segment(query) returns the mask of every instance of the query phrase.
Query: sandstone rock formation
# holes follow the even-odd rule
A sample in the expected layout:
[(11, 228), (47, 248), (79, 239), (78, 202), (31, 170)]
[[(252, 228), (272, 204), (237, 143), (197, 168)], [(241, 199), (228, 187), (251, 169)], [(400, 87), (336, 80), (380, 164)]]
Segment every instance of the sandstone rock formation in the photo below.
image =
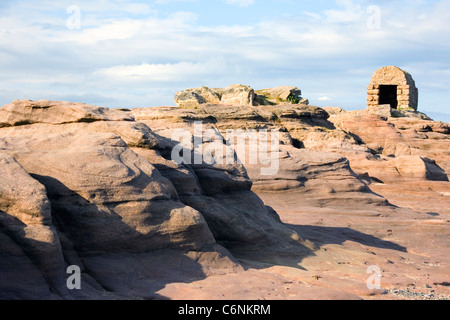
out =
[(51, 210), (51, 205), (46, 193), (45, 187), (29, 175), (18, 162), (4, 151), (0, 151), (0, 174), (2, 181), (0, 188), (0, 253), (1, 269), (0, 286), (1, 290), (0, 298), (45, 298), (51, 295), (50, 287), (62, 297), (70, 296), (64, 284), (64, 261), (60, 241), (56, 229), (52, 223)]
[(271, 105), (287, 104), (309, 104), (308, 100), (300, 98), (301, 92), (299, 88), (291, 86), (284, 86), (260, 90), (256, 91), (247, 85), (235, 84), (224, 88), (209, 88), (204, 86), (197, 88), (185, 89), (176, 93), (174, 99), (178, 107), (189, 108), (196, 108), (203, 104), (218, 104), (238, 106)]
[[(2, 239), (2, 260), (7, 262), (0, 272), (25, 281), (12, 283), (7, 280), (0, 283), (3, 298), (101, 297), (120, 296), (153, 297), (155, 288), (164, 284), (160, 277), (168, 281), (218, 272), (233, 272), (238, 266), (228, 251), (218, 244), (225, 246), (236, 254), (264, 260), (260, 250), (281, 254), (307, 252), (311, 250), (299, 235), (282, 224), (275, 213), (262, 202), (250, 189), (252, 184), (242, 166), (176, 165), (164, 158), (173, 146), (173, 142), (157, 134), (142, 122), (136, 122), (130, 112), (80, 104), (45, 101), (16, 101), (1, 109), (1, 122), (5, 125), (0, 129), (1, 171), (3, 184), (0, 190)], [(82, 269), (85, 286), (80, 292), (69, 292), (65, 284), (65, 267), (69, 265), (77, 265)], [(142, 269), (132, 273), (123, 270), (139, 264)], [(171, 261), (163, 271), (156, 261)], [(24, 277), (21, 270), (30, 271), (30, 277)], [(22, 249), (25, 255), (14, 259)], [(185, 266), (179, 270), (176, 266), (179, 262)], [(23, 263), (28, 269), (16, 268)], [(136, 284), (137, 279), (145, 279), (141, 284)], [(214, 270), (207, 271), (216, 263)]]
[[(442, 298), (448, 297), (448, 290), (439, 285), (447, 276), (448, 259), (438, 252), (449, 243), (442, 237), (448, 230), (447, 211), (448, 167), (448, 124), (436, 122), (417, 112), (397, 111), (381, 116), (366, 110), (350, 112), (337, 108), (320, 108), (304, 105), (272, 105), (250, 107), (208, 104), (204, 104), (195, 109), (163, 108), (140, 108), (131, 110), (137, 120), (151, 125), (156, 134), (173, 138), (173, 127), (183, 127), (193, 133), (195, 120), (202, 122), (205, 128), (214, 128), (220, 135), (219, 142), (226, 139), (228, 130), (279, 130), (279, 146), (273, 157), (279, 159), (279, 172), (269, 176), (261, 174), (261, 165), (248, 161), (247, 154), (261, 154), (250, 141), (246, 145), (248, 152), (243, 160), (246, 171), (253, 183), (252, 190), (279, 213), (280, 218), (319, 248), (300, 262), (307, 271), (273, 269), (273, 273), (265, 268), (263, 277), (247, 273), (233, 286), (234, 277), (212, 278), (189, 285), (171, 285), (163, 291), (175, 297), (184, 297), (176, 292), (188, 292), (188, 296), (197, 295), (202, 297), (219, 283), (228, 283), (221, 293), (233, 290), (245, 283), (257, 282), (256, 289), (240, 297), (274, 297), (274, 292), (261, 285), (272, 275), (289, 275), (289, 281), (300, 279), (314, 288), (333, 288), (375, 299), (396, 297), (394, 287), (409, 287), (403, 291), (422, 297), (440, 298), (439, 295), (420, 293), (420, 285), (443, 293)], [(367, 292), (365, 271), (370, 264), (383, 267), (383, 287), (392, 289)], [(285, 299), (298, 297), (294, 291), (300, 288), (296, 283), (275, 297)], [(388, 205), (380, 194), (387, 194), (396, 205), (402, 204), (420, 212)], [(406, 254), (406, 250), (418, 253)]]
[[(377, 180), (386, 182), (424, 179), (442, 181), (447, 181), (450, 170), (450, 163), (447, 146), (450, 138), (448, 132), (449, 124), (433, 121), (419, 112), (415, 112), (410, 116), (409, 112), (392, 113), (392, 115), (387, 117), (376, 115), (369, 111), (332, 112), (329, 119), (336, 127), (347, 132), (351, 132), (368, 149), (364, 152), (348, 149), (342, 149), (341, 153), (349, 159), (353, 170), (359, 174), (367, 174)], [(328, 150), (328, 146), (324, 145), (322, 149)]]
[[(253, 163), (247, 159), (241, 159), (246, 173), (252, 182), (254, 191), (301, 191), (309, 198), (322, 201), (342, 201), (356, 198), (368, 202), (384, 203), (384, 199), (372, 193), (363, 181), (350, 168), (348, 160), (339, 154), (305, 149), (304, 138), (312, 133), (317, 132), (328, 134), (335, 132), (352, 141), (343, 143), (339, 138), (333, 152), (345, 145), (368, 153), (368, 148), (357, 144), (352, 136), (338, 129), (333, 130), (333, 125), (327, 120), (329, 116), (324, 110), (317, 107), (303, 105), (251, 106), (237, 106), (204, 104), (195, 109), (184, 109), (172, 107), (148, 108), (135, 108), (132, 112), (136, 120), (151, 126), (154, 132), (169, 139), (173, 136), (174, 128), (184, 128), (193, 134), (195, 120), (203, 123), (207, 127), (214, 128), (222, 141), (226, 139), (228, 130), (242, 130), (248, 132), (262, 130), (279, 130), (280, 134), (279, 148), (273, 152), (273, 157), (279, 160), (279, 169), (275, 174), (266, 176), (261, 174), (261, 162)], [(245, 146), (248, 155), (258, 153), (258, 144), (253, 144), (248, 141)], [(324, 144), (329, 145), (330, 139)], [(335, 193), (341, 195), (336, 198)]]
[(243, 85), (235, 84), (236, 85), (231, 85), (225, 88), (221, 93), (221, 103), (225, 104), (234, 105), (241, 105), (252, 106), (254, 103), (255, 94), (253, 89), (251, 87)]
[(61, 102), (56, 102), (48, 100), (33, 101), (25, 100), (17, 100), (10, 104), (4, 106), (0, 108), (0, 127), (17, 126), (38, 123), (60, 124), (76, 122), (114, 121), (134, 121), (133, 117), (123, 112), (114, 109), (110, 109), (103, 107), (96, 107), (81, 103)]
[[(227, 129), (253, 130), (262, 129), (280, 129), (280, 153), (287, 155), (280, 157), (281, 168), (291, 168), (293, 164), (287, 164), (287, 159), (294, 158), (296, 162), (301, 156), (291, 157), (294, 152), (311, 160), (315, 150), (317, 159), (330, 159), (326, 152), (334, 153), (333, 157), (343, 156), (348, 159), (349, 175), (359, 174), (367, 183), (375, 181), (397, 181), (421, 179), (444, 181), (448, 178), (449, 164), (446, 148), (448, 141), (448, 124), (434, 121), (422, 113), (408, 110), (389, 110), (384, 114), (379, 114), (370, 110), (345, 111), (340, 108), (321, 108), (305, 105), (282, 105), (240, 106), (204, 104), (195, 109), (163, 108), (145, 108), (133, 109), (133, 115), (141, 122), (151, 121), (155, 131), (169, 138), (173, 131), (166, 122), (189, 123), (196, 121), (207, 123), (225, 135)], [(294, 169), (296, 178), (287, 183), (284, 178), (277, 177), (273, 179), (279, 186), (273, 188), (279, 188), (283, 185), (306, 187), (299, 180), (306, 179), (298, 177), (308, 170), (303, 168), (300, 170)], [(256, 175), (248, 161), (245, 166), (253, 183), (254, 190), (260, 187), (261, 176)], [(337, 184), (339, 179), (333, 181), (328, 175), (326, 183)], [(318, 174), (313, 178), (307, 179), (309, 185), (316, 179), (320, 179)], [(358, 190), (363, 189), (356, 187), (360, 183), (346, 183)], [(319, 192), (314, 194), (319, 198), (325, 196)], [(338, 170), (330, 167), (331, 172)]]
[(309, 104), (308, 99), (302, 99), (301, 95), (301, 91), (299, 88), (291, 86), (281, 86), (267, 89), (257, 90), (256, 92), (257, 96), (256, 97), (256, 101), (257, 105), (275, 105), (283, 103), (304, 104)]
[[(0, 299), (151, 299), (169, 297), (201, 297), (202, 288), (210, 288), (202, 296), (223, 298), (228, 286), (217, 292), (218, 283), (233, 283), (242, 276), (249, 286), (256, 283), (263, 294), (251, 293), (258, 298), (270, 298), (274, 282), (286, 284), (294, 278), (302, 280), (289, 288), (292, 297), (300, 297), (307, 290), (334, 297), (356, 298), (354, 290), (351, 294), (340, 291), (341, 279), (325, 283), (318, 292), (312, 288), (321, 277), (326, 278), (328, 273), (309, 274), (318, 268), (310, 262), (316, 260), (325, 268), (339, 259), (332, 252), (347, 252), (352, 263), (361, 260), (361, 265), (384, 263), (385, 258), (359, 251), (352, 245), (344, 250), (334, 246), (351, 241), (377, 248), (397, 264), (404, 259), (416, 259), (421, 266), (410, 277), (416, 277), (426, 260), (407, 255), (405, 247), (392, 242), (389, 233), (383, 239), (350, 229), (350, 224), (370, 219), (374, 224), (363, 228), (366, 232), (391, 227), (389, 216), (403, 217), (394, 231), (402, 232), (403, 225), (411, 225), (416, 233), (424, 226), (415, 224), (423, 218), (416, 212), (401, 210), (391, 206), (379, 192), (389, 187), (391, 182), (415, 185), (434, 182), (445, 199), (450, 169), (448, 146), (450, 134), (449, 124), (433, 121), (421, 113), (397, 111), (380, 115), (367, 110), (346, 112), (340, 108), (320, 108), (300, 103), (283, 103), (301, 95), (296, 87), (285, 87), (258, 93), (248, 87), (239, 85), (223, 89), (191, 89), (176, 95), (186, 107), (162, 107), (119, 110), (76, 103), (49, 101), (16, 101), (0, 108), (0, 288)], [(66, 286), (67, 268), (70, 264), (81, 268), (82, 290), (71, 290)], [(180, 150), (192, 162), (176, 163), (173, 152), (185, 141), (185, 133), (193, 147)], [(439, 240), (446, 225), (443, 219), (429, 222), (438, 226), (439, 234), (433, 236), (433, 243), (439, 243), (436, 250), (444, 251), (446, 243)], [(233, 138), (249, 135), (244, 141), (244, 153), (240, 153), (230, 141), (230, 131)], [(259, 95), (282, 104), (262, 103), (254, 107)], [(201, 141), (204, 154), (199, 154), (194, 146), (197, 138)], [(323, 220), (336, 222), (340, 227), (323, 227)], [(272, 142), (267, 150), (261, 149), (261, 141)], [(343, 271), (356, 278), (352, 265)], [(224, 161), (233, 150), (233, 163)], [(436, 282), (441, 284), (443, 275), (438, 273)], [(251, 271), (244, 270), (243, 266), (257, 266)], [(287, 270), (273, 264), (296, 267)], [(370, 295), (365, 288), (355, 293)], [(286, 287), (280, 297), (290, 296)], [(269, 269), (260, 272), (256, 269), (271, 265)], [(413, 247), (422, 253), (425, 245)], [(264, 169), (277, 169), (267, 175)], [(232, 297), (249, 298), (238, 293)], [(242, 281), (233, 288), (242, 287)]]
[(200, 104), (207, 103), (220, 103), (221, 97), (218, 93), (208, 88), (209, 87), (202, 86), (201, 88), (193, 89), (188, 89), (181, 91), (177, 92), (174, 99), (178, 106), (183, 107), (190, 108), (194, 108)]

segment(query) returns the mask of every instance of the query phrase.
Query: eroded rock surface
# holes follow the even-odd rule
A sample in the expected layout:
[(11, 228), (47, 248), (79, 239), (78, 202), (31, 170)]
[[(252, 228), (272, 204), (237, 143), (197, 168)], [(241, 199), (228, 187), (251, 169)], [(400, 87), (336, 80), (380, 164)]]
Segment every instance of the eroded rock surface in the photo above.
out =
[(51, 207), (44, 185), (31, 177), (15, 159), (0, 148), (0, 174), (2, 183), (0, 185), (0, 259), (1, 263), (0, 292), (0, 298), (26, 299), (31, 298), (41, 299), (50, 297), (54, 294), (59, 294), (62, 298), (70, 295), (64, 284), (64, 261), (58, 235), (52, 222)]
[(309, 104), (309, 100), (301, 98), (301, 90), (293, 86), (283, 86), (266, 89), (256, 90), (246, 85), (234, 84), (224, 88), (209, 88), (205, 86), (198, 88), (192, 88), (179, 91), (175, 94), (174, 100), (178, 107), (187, 108), (197, 108), (203, 104), (219, 104), (237, 106), (279, 105), (288, 104)]
[[(449, 152), (449, 126), (416, 113), (386, 116), (367, 111), (348, 112), (338, 108), (324, 108), (292, 103), (251, 105), (251, 91), (239, 86), (231, 106), (222, 102), (226, 90), (202, 88), (187, 95), (195, 103), (188, 108), (165, 107), (118, 110), (75, 103), (48, 101), (16, 101), (0, 108), (0, 266), (0, 299), (107, 299), (212, 298), (223, 299), (258, 298), (304, 299), (313, 298), (345, 299), (383, 297), (383, 291), (370, 291), (366, 286), (367, 264), (384, 266), (383, 287), (392, 290), (396, 285), (408, 287), (413, 278), (416, 285), (430, 285), (445, 298), (446, 257), (442, 256), (448, 242), (442, 235), (448, 233), (448, 213), (442, 204), (448, 197)], [(178, 163), (173, 152), (187, 132), (190, 139), (200, 138), (205, 151), (212, 150), (211, 158), (200, 157), (193, 149), (184, 153), (192, 162)], [(67, 270), (70, 265), (80, 266), (82, 290), (71, 290), (66, 286)], [(239, 153), (227, 139), (230, 132), (239, 135), (254, 134), (243, 143), (245, 154)], [(271, 100), (300, 94), (295, 87), (274, 90)], [(262, 150), (259, 143), (273, 135), (278, 139), (268, 150)], [(402, 185), (416, 198), (414, 203), (402, 197)], [(229, 151), (234, 151), (231, 164), (225, 161)], [(407, 210), (389, 205), (386, 199), (398, 206), (411, 207)], [(275, 169), (269, 174), (262, 169)]]
[[(429, 180), (448, 181), (448, 175), (450, 171), (450, 159), (448, 149), (450, 138), (448, 131), (449, 125), (442, 122), (433, 121), (426, 117), (419, 117), (420, 113), (416, 112), (411, 116), (407, 113), (395, 113), (389, 117), (384, 117), (365, 111), (346, 111), (332, 114), (329, 119), (336, 127), (346, 132), (350, 132), (358, 139), (363, 142), (370, 152), (359, 152), (355, 150), (344, 149), (341, 151), (350, 161), (352, 168), (359, 174), (366, 173), (377, 180), (386, 182), (416, 180)], [(328, 148), (324, 143), (321, 148)]]
[[(298, 234), (281, 223), (275, 212), (266, 206), (250, 189), (252, 184), (242, 165), (219, 167), (205, 164), (193, 165), (177, 165), (165, 158), (176, 143), (154, 132), (144, 123), (135, 121), (131, 113), (119, 110), (109, 111), (100, 107), (77, 104), (42, 101), (17, 101), (2, 110), (0, 121), (7, 124), (0, 129), (1, 171), (5, 181), (1, 189), (2, 237), (6, 237), (2, 259), (2, 276), (11, 273), (19, 278), (25, 276), (14, 268), (21, 263), (29, 265), (30, 279), (15, 284), (6, 280), (1, 282), (3, 298), (134, 298), (154, 298), (156, 290), (168, 282), (219, 273), (234, 272), (241, 268), (224, 246), (236, 254), (266, 261), (260, 250), (276, 253), (295, 254), (311, 250)], [(82, 291), (68, 291), (65, 283), (66, 269), (68, 265), (78, 265), (82, 271), (85, 284)], [(156, 261), (170, 261), (164, 269)], [(137, 286), (138, 279), (145, 279)], [(123, 271), (132, 268), (133, 272)]]
[[(309, 105), (245, 106), (239, 106), (206, 104), (194, 109), (186, 109), (165, 107), (157, 108), (140, 108), (131, 110), (137, 120), (151, 126), (154, 132), (169, 139), (173, 138), (175, 129), (183, 128), (194, 135), (195, 123), (201, 123), (204, 130), (211, 128), (220, 136), (220, 140), (226, 141), (230, 130), (239, 136), (251, 133), (268, 132), (275, 130), (279, 131), (279, 146), (272, 153), (272, 157), (278, 162), (275, 172), (269, 175), (261, 174), (261, 162), (253, 162), (248, 159), (249, 155), (258, 154), (258, 143), (252, 143), (248, 140), (245, 145), (247, 155), (241, 161), (245, 167), (245, 171), (252, 183), (252, 190), (256, 191), (281, 192), (293, 190), (304, 192), (305, 197), (322, 201), (341, 201), (356, 198), (370, 202), (384, 203), (384, 199), (372, 193), (365, 183), (353, 172), (347, 159), (336, 152), (346, 148), (371, 155), (370, 150), (365, 144), (347, 132), (336, 128), (328, 119), (329, 115), (323, 109)], [(314, 144), (312, 135), (318, 136), (317, 140), (321, 147), (317, 148), (307, 148)]]

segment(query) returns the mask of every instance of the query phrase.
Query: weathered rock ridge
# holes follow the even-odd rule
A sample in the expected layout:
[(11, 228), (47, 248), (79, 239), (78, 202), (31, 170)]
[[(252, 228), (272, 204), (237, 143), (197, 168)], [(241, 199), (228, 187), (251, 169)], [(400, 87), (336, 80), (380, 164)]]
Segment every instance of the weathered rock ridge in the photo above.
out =
[[(22, 299), (127, 297), (152, 298), (156, 289), (164, 283), (161, 278), (170, 281), (220, 272), (231, 272), (240, 267), (224, 246), (238, 256), (248, 256), (258, 260), (276, 259), (276, 254), (298, 254), (314, 249), (298, 235), (282, 224), (274, 211), (266, 206), (250, 189), (252, 184), (242, 165), (223, 167), (205, 164), (191, 165), (178, 165), (165, 158), (176, 143), (154, 132), (142, 122), (136, 122), (130, 112), (80, 104), (48, 101), (16, 101), (1, 108), (0, 146), (2, 182), (0, 193), (1, 234), (2, 242), (1, 297)], [(78, 265), (83, 273), (83, 290), (69, 292), (65, 284), (65, 266)], [(260, 251), (273, 252), (273, 258), (264, 257)], [(165, 270), (156, 261), (169, 261)]]
[(284, 104), (309, 104), (308, 100), (301, 98), (301, 90), (293, 86), (283, 86), (266, 89), (256, 90), (246, 85), (235, 84), (224, 88), (209, 88), (205, 86), (198, 88), (192, 88), (179, 91), (175, 94), (174, 100), (178, 107), (189, 108), (196, 108), (202, 104), (220, 104), (238, 106), (277, 105)]
[[(349, 159), (353, 170), (359, 174), (369, 176), (380, 182), (425, 180), (440, 181), (448, 181), (448, 176), (450, 172), (450, 157), (448, 146), (450, 139), (450, 124), (434, 121), (420, 112), (400, 111), (394, 110), (382, 116), (371, 111), (345, 111), (337, 109), (327, 109), (330, 115), (329, 120), (340, 130), (349, 132), (366, 146), (370, 152), (361, 152), (352, 148), (343, 148), (340, 152)], [(316, 145), (312, 148), (324, 149), (329, 147)]]
[[(304, 204), (326, 209), (345, 204), (358, 214), (366, 206), (393, 209), (385, 199), (371, 189), (389, 182), (447, 181), (450, 170), (449, 149), (450, 130), (448, 124), (434, 121), (419, 113), (378, 114), (372, 111), (345, 111), (339, 108), (318, 108), (301, 101), (299, 88), (284, 87), (255, 91), (249, 87), (237, 85), (222, 89), (189, 89), (176, 94), (182, 107), (163, 107), (127, 109), (111, 109), (78, 103), (50, 101), (16, 101), (0, 108), (0, 258), (0, 299), (157, 299), (167, 284), (177, 283), (242, 272), (242, 261), (300, 267), (303, 258), (317, 254), (316, 241), (310, 241), (311, 230), (304, 238), (301, 226), (284, 225), (275, 210), (262, 201), (276, 198), (287, 201), (284, 206)], [(203, 157), (198, 161), (176, 162), (173, 152), (188, 133), (189, 143), (198, 138), (213, 160)], [(81, 268), (82, 290), (69, 290), (66, 285), (67, 269), (71, 264)], [(228, 139), (230, 132), (236, 137), (244, 135), (244, 153), (238, 153)], [(205, 155), (188, 148), (182, 154), (193, 161)], [(261, 149), (261, 143), (276, 136), (268, 150)], [(379, 242), (387, 247), (402, 251), (403, 247)], [(229, 151), (233, 151), (233, 162), (226, 162)], [(377, 216), (377, 211), (369, 211), (362, 214)], [(263, 169), (276, 169), (267, 175)]]

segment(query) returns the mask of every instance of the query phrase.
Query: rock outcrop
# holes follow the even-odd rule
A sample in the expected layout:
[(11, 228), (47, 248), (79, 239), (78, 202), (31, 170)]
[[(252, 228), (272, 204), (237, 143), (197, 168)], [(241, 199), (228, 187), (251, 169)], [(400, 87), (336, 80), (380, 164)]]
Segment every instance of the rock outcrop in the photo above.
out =
[[(238, 85), (222, 89), (191, 89), (176, 94), (182, 107), (164, 107), (127, 109), (111, 109), (79, 103), (20, 100), (0, 108), (0, 298), (5, 299), (148, 299), (161, 298), (157, 293), (169, 283), (197, 280), (216, 275), (231, 275), (243, 270), (241, 262), (248, 261), (297, 266), (303, 257), (314, 255), (318, 249), (315, 243), (301, 236), (307, 228), (284, 224), (275, 210), (261, 200), (278, 198), (289, 202), (278, 206), (289, 211), (289, 206), (296, 206), (297, 213), (306, 202), (305, 215), (313, 208), (329, 209), (344, 204), (359, 215), (363, 206), (372, 205), (389, 213), (394, 209), (381, 195), (372, 192), (372, 185), (378, 187), (384, 182), (448, 181), (450, 166), (448, 147), (450, 130), (448, 124), (434, 121), (417, 112), (378, 114), (368, 111), (345, 111), (340, 108), (319, 108), (301, 102), (299, 88), (283, 87), (254, 92), (250, 87)], [(67, 267), (75, 265), (81, 269), (82, 290), (71, 290), (66, 285)], [(361, 214), (377, 217), (379, 212), (370, 210)], [(399, 247), (373, 240), (390, 248)], [(311, 229), (309, 235), (320, 237)]]
[(84, 122), (107, 121), (134, 121), (133, 117), (119, 110), (102, 107), (91, 106), (83, 103), (58, 102), (47, 100), (34, 101), (26, 100), (17, 100), (12, 103), (4, 106), (0, 108), (0, 127), (17, 126), (38, 123), (60, 124)]
[[(450, 171), (450, 160), (447, 146), (450, 140), (449, 131), (449, 124), (432, 120), (419, 112), (395, 112), (389, 117), (377, 115), (365, 110), (336, 112), (332, 111), (329, 119), (338, 129), (348, 132), (361, 141), (368, 151), (344, 148), (340, 152), (350, 160), (352, 169), (359, 174), (367, 174), (378, 181), (389, 182), (396, 181), (427, 180), (448, 181), (448, 175)], [(328, 149), (327, 144), (322, 144), (321, 150)]]
[[(347, 159), (340, 154), (315, 150), (310, 150), (304, 146), (305, 137), (315, 132), (330, 136), (336, 133), (339, 137), (343, 136), (351, 142), (343, 142), (337, 138), (334, 151), (343, 146), (368, 151), (368, 148), (358, 144), (352, 136), (341, 130), (335, 129), (332, 123), (327, 120), (329, 116), (323, 109), (307, 105), (242, 106), (204, 104), (194, 109), (187, 109), (172, 107), (148, 108), (140, 108), (132, 109), (132, 113), (137, 120), (152, 127), (154, 132), (169, 139), (173, 138), (175, 129), (182, 128), (194, 134), (194, 125), (196, 121), (201, 122), (205, 128), (213, 128), (221, 141), (226, 141), (229, 131), (244, 135), (252, 132), (257, 134), (256, 138), (259, 142), (258, 131), (269, 132), (276, 129), (279, 133), (279, 147), (273, 150), (271, 157), (278, 161), (276, 173), (268, 175), (261, 174), (261, 168), (269, 169), (270, 165), (263, 166), (260, 162), (251, 162), (248, 156), (258, 154), (258, 143), (247, 142), (244, 147), (246, 154), (241, 160), (252, 183), (252, 190), (259, 192), (282, 192), (291, 191), (302, 192), (306, 198), (329, 202), (357, 199), (362, 202), (379, 203), (384, 203), (384, 199), (372, 193), (365, 183), (353, 172)], [(323, 138), (319, 143), (324, 144)]]
[[(117, 298), (126, 297), (153, 298), (155, 291), (169, 281), (205, 276), (217, 272), (233, 272), (240, 268), (225, 246), (236, 255), (261, 260), (276, 259), (277, 254), (300, 254), (314, 249), (296, 233), (281, 223), (276, 213), (265, 205), (250, 189), (252, 184), (242, 165), (215, 166), (204, 163), (193, 165), (175, 165), (168, 156), (176, 143), (154, 132), (143, 122), (134, 121), (134, 116), (129, 112), (81, 104), (46, 101), (16, 101), (1, 110), (0, 142), (2, 185), (0, 189), (2, 245), (2, 280), (7, 275), (21, 280), (14, 283), (6, 279), (0, 282), (2, 298), (36, 299), (61, 298)], [(68, 290), (65, 283), (66, 269), (68, 265), (76, 265), (82, 270), (83, 288), (79, 291)], [(269, 259), (261, 255), (261, 250), (272, 252)]]
[(221, 103), (231, 105), (239, 105), (252, 106), (254, 103), (255, 95), (254, 90), (250, 87), (245, 85), (235, 84), (236, 85), (231, 85), (227, 87), (223, 90), (218, 91), (221, 93)]
[(257, 90), (256, 93), (256, 101), (257, 105), (276, 105), (284, 103), (301, 104), (309, 104), (308, 100), (301, 97), (301, 91), (299, 88), (291, 86), (281, 86), (267, 89)]
[(213, 104), (218, 104), (220, 103), (232, 105), (240, 105), (251, 106), (254, 104), (255, 94), (254, 90), (250, 87), (245, 85), (235, 84), (224, 88), (217, 88), (211, 89), (205, 86), (198, 88), (185, 89), (185, 90), (177, 92), (174, 99), (177, 106), (185, 108), (195, 108), (202, 104), (208, 103)]
[(221, 100), (221, 96), (219, 93), (212, 90), (207, 87), (203, 86), (200, 88), (188, 89), (181, 91), (177, 92), (174, 99), (178, 106), (182, 107), (191, 108), (197, 107), (199, 104), (210, 103), (214, 103), (218, 104)]
[[(427, 180), (447, 181), (450, 168), (447, 147), (449, 136), (449, 124), (434, 121), (422, 113), (404, 110), (391, 110), (383, 116), (369, 110), (349, 111), (334, 107), (324, 109), (302, 104), (296, 105), (288, 104), (276, 105), (242, 106), (203, 104), (195, 109), (163, 108), (145, 108), (133, 109), (133, 114), (139, 121), (151, 123), (156, 131), (163, 136), (170, 137), (172, 133), (170, 122), (180, 125), (200, 121), (218, 130), (224, 138), (229, 129), (253, 130), (264, 129), (269, 130), (278, 129), (280, 133), (280, 175), (271, 178), (273, 184), (267, 184), (268, 177), (261, 177), (249, 162), (244, 162), (255, 191), (259, 188), (279, 190), (305, 189), (307, 185), (313, 185), (315, 180), (321, 188), (325, 185), (338, 194), (342, 191), (348, 192), (351, 185), (357, 193), (365, 189), (356, 176), (361, 177), (365, 183), (398, 181)], [(308, 175), (308, 166), (295, 167), (294, 163), (302, 163), (303, 156), (310, 164), (323, 161), (330, 170), (330, 174), (325, 175), (323, 171), (313, 169), (314, 175)], [(339, 173), (334, 180), (333, 175), (341, 170), (345, 162), (347, 167), (347, 175), (353, 183), (342, 183), (339, 188)], [(308, 197), (326, 198), (326, 193), (316, 192), (309, 192)], [(371, 192), (366, 189), (363, 193), (373, 200)], [(336, 168), (328, 161), (333, 158)], [(332, 192), (328, 197), (337, 199)], [(284, 174), (292, 168), (292, 174)], [(327, 177), (323, 181), (321, 175)]]
[(52, 223), (51, 206), (44, 186), (28, 174), (18, 162), (4, 151), (0, 151), (0, 174), (2, 181), (0, 185), (0, 258), (1, 264), (0, 275), (0, 298), (11, 298), (15, 299), (26, 298), (46, 298), (52, 296), (51, 287), (55, 294), (65, 297), (70, 296), (64, 284), (64, 261), (60, 241), (56, 229)]
[(224, 88), (209, 88), (204, 86), (197, 88), (185, 89), (176, 93), (174, 99), (178, 107), (189, 108), (197, 108), (203, 104), (217, 104), (239, 106), (277, 105), (284, 104), (309, 104), (308, 100), (301, 97), (301, 89), (291, 86), (284, 86), (267, 89), (256, 90), (246, 85), (236, 84)]

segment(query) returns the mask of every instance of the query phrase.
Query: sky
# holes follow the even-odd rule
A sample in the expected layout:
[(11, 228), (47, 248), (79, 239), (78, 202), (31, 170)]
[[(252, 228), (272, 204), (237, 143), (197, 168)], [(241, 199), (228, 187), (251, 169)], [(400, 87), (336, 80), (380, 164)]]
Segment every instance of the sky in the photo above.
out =
[(397, 0), (312, 0), (304, 1), (282, 0), (158, 0), (152, 1), (130, 0), (62, 0), (58, 1), (0, 0), (0, 106), (17, 99), (73, 101), (115, 108), (166, 106), (176, 105), (173, 100), (176, 91), (203, 86), (222, 87), (238, 83), (261, 89), (285, 85), (298, 86), (302, 91), (302, 96), (318, 107), (338, 106), (347, 110), (364, 109), (366, 105), (366, 88), (374, 71), (383, 66), (395, 65), (411, 74), (419, 90), (419, 111), (425, 112), (435, 120), (450, 122), (449, 94), (450, 84), (450, 1), (418, 0), (401, 1)]

